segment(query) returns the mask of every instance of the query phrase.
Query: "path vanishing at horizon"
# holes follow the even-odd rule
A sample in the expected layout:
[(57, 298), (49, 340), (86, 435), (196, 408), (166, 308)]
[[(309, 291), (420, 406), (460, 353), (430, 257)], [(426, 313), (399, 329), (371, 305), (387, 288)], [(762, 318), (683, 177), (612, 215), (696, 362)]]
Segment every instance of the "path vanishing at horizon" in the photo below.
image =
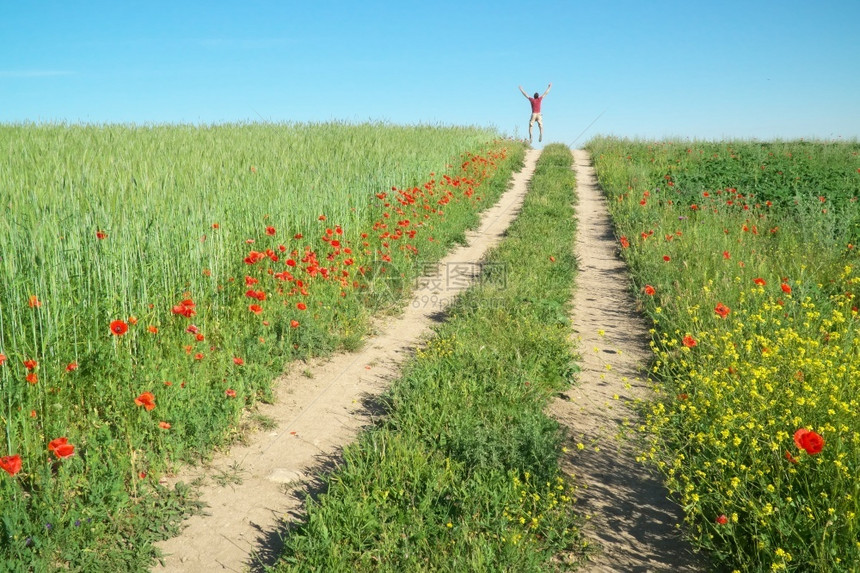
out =
[[(171, 481), (207, 478), (200, 490), (207, 514), (189, 518), (181, 535), (158, 544), (166, 556), (155, 572), (261, 571), (279, 559), (285, 527), (302, 519), (302, 500), (296, 492), (313, 488), (321, 473), (333, 467), (343, 446), (353, 441), (359, 431), (373, 421), (375, 400), (398, 374), (400, 367), (432, 332), (431, 325), (444, 318), (445, 307), (463, 287), (441, 293), (414, 291), (412, 301), (432, 300), (432, 304), (411, 304), (396, 318), (374, 319), (374, 334), (368, 337), (362, 349), (294, 366), (275, 382), (276, 403), (259, 407), (277, 426), (248, 436), (247, 442), (219, 455), (206, 467), (185, 469)], [(706, 570), (675, 526), (681, 519), (680, 509), (668, 499), (660, 478), (636, 461), (636, 446), (629, 438), (617, 439), (625, 420), (636, 421), (628, 402), (647, 396), (647, 328), (634, 309), (626, 267), (618, 256), (611, 224), (587, 151), (574, 150), (578, 200), (577, 205), (578, 235), (575, 247), (579, 264), (572, 315), (574, 339), (582, 358), (577, 383), (549, 406), (549, 413), (569, 429), (568, 453), (562, 458), (563, 471), (574, 475), (579, 487), (577, 512), (590, 516), (583, 531), (598, 549), (580, 570), (601, 573), (668, 571), (697, 572)], [(522, 205), (540, 150), (528, 150), (524, 168), (512, 177), (511, 187), (495, 205), (483, 214), (479, 228), (467, 234), (468, 244), (453, 251), (439, 264), (478, 263), (488, 249), (499, 243)]]

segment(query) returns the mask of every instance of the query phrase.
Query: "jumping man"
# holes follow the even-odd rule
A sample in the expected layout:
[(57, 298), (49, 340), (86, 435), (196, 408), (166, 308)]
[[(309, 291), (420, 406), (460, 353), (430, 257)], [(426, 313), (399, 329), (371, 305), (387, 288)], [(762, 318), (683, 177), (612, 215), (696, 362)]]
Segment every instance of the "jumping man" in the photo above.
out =
[(542, 141), (542, 133), (543, 129), (541, 111), (541, 104), (542, 100), (550, 91), (552, 84), (550, 82), (545, 92), (540, 97), (536, 91), (533, 97), (530, 97), (520, 85), (519, 88), (522, 94), (530, 101), (532, 113), (529, 122), (529, 142), (532, 143), (532, 134), (533, 124), (537, 121), (539, 128), (539, 142)]

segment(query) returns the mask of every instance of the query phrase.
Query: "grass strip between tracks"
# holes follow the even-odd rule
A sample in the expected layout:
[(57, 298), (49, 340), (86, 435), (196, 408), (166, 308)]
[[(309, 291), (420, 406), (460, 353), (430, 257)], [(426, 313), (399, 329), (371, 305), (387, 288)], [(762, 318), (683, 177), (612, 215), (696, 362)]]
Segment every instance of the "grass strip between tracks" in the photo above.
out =
[(484, 260), (482, 280), (453, 303), (448, 317), (425, 348), (418, 352), (385, 398), (387, 417), (345, 449), (341, 465), (325, 478), (326, 492), (306, 500), (307, 519), (287, 535), (284, 554), (275, 570), (472, 571), (530, 571), (560, 564), (558, 554), (574, 556), (580, 544), (578, 520), (572, 513), (574, 489), (558, 468), (562, 434), (558, 424), (542, 412), (551, 396), (570, 385), (575, 362), (569, 338), (568, 310), (576, 269), (573, 248), (576, 227), (573, 209), (575, 183), (570, 149), (552, 144), (543, 151), (521, 213), (501, 245)]

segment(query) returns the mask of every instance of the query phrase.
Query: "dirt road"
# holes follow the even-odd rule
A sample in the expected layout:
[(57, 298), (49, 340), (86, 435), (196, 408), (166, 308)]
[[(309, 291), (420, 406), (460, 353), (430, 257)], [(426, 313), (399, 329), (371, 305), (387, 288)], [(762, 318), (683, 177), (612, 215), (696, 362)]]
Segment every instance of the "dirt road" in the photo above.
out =
[(619, 256), (604, 196), (598, 187), (589, 154), (583, 150), (574, 150), (578, 204), (577, 203), (578, 234), (575, 249), (579, 265), (572, 317), (574, 339), (582, 358), (578, 384), (551, 405), (550, 412), (570, 429), (569, 452), (563, 461), (564, 470), (575, 475), (580, 486), (577, 510), (590, 517), (584, 532), (598, 549), (583, 571), (604, 573), (665, 571), (690, 572), (706, 570), (675, 527), (682, 519), (680, 509), (666, 498), (667, 493), (660, 479), (635, 460), (637, 450), (634, 429), (635, 415), (630, 405), (633, 400), (647, 396), (648, 327), (636, 310), (625, 263)]

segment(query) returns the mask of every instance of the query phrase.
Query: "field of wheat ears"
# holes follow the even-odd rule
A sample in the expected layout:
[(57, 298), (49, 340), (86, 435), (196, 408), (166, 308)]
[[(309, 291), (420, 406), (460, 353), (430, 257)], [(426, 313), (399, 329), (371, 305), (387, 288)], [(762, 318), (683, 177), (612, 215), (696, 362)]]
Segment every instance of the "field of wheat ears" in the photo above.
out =
[(369, 315), (396, 303), (424, 262), (438, 258), (476, 222), (479, 211), (495, 201), (522, 160), (523, 146), (484, 129), (332, 124), (246, 124), (203, 126), (145, 126), (7, 125), (0, 127), (0, 148), (7, 159), (0, 168), (0, 384), (3, 439), (0, 448), (0, 561), (13, 570), (145, 570), (154, 559), (153, 541), (174, 534), (182, 517), (195, 509), (194, 492), (187, 487), (165, 488), (159, 479), (181, 463), (199, 461), (234, 437), (241, 412), (271, 396), (271, 380), (296, 359), (359, 345)]

